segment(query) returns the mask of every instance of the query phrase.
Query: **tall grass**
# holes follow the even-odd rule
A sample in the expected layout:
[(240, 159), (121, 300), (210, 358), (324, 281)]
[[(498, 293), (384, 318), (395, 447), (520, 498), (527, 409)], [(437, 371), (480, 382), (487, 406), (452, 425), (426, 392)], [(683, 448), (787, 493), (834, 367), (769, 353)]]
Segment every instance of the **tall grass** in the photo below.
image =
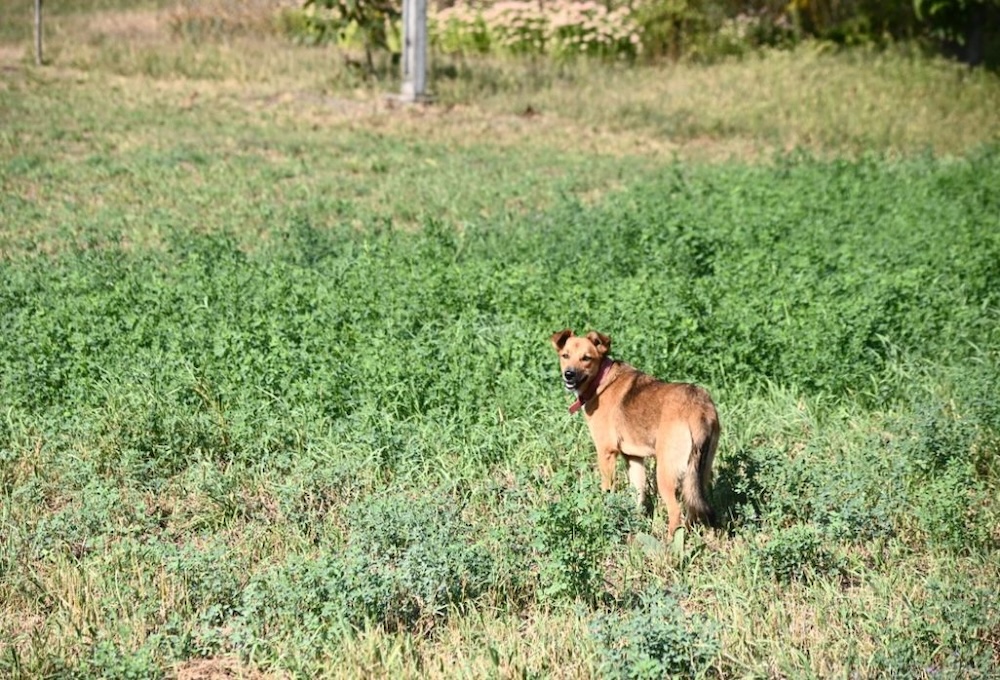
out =
[[(982, 584), (995, 575), (998, 415), (990, 397), (997, 381), (996, 156), (989, 154), (959, 162), (787, 162), (780, 168), (672, 166), (591, 209), (571, 199), (534, 218), (472, 224), (460, 232), (430, 220), (416, 233), (381, 227), (323, 226), (323, 201), (274, 216), (270, 240), (248, 253), (229, 235), (243, 225), (223, 221), (212, 236), (180, 231), (156, 250), (70, 249), (56, 257), (20, 255), (5, 264), (3, 485), (7, 536), (4, 583), (7, 670), (38, 672), (155, 669), (201, 656), (238, 655), (261, 668), (316, 673), (339, 657), (401, 644), (385, 671), (399, 672), (451, 653), (473, 668), (481, 663), (461, 638), (473, 625), (492, 631), (540, 616), (602, 632), (581, 640), (572, 667), (587, 674), (643, 660), (600, 650), (620, 638), (646, 635), (638, 596), (654, 611), (685, 610), (656, 634), (698, 642), (678, 669), (735, 673), (909, 672), (931, 665), (992, 673), (991, 636), (998, 619)], [(585, 434), (567, 415), (544, 341), (549, 329), (566, 325), (610, 330), (619, 354), (652, 373), (709, 384), (718, 397), (727, 427), (714, 499), (729, 524), (719, 535), (693, 534), (669, 552), (655, 547), (662, 525), (634, 515), (626, 493), (601, 499)], [(500, 640), (486, 657), (534, 671), (562, 669), (565, 646), (541, 653)]]

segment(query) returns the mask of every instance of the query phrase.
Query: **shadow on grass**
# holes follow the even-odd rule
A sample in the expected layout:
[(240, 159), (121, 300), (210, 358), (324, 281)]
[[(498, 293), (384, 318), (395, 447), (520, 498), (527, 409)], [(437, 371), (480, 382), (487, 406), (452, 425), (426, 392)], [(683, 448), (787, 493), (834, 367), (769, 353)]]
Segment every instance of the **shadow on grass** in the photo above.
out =
[(761, 466), (749, 448), (741, 448), (728, 454), (724, 463), (717, 468), (714, 486), (711, 492), (711, 502), (717, 517), (718, 527), (732, 536), (742, 526), (749, 522), (754, 522), (760, 515), (761, 503), (764, 496), (764, 489), (758, 478)]

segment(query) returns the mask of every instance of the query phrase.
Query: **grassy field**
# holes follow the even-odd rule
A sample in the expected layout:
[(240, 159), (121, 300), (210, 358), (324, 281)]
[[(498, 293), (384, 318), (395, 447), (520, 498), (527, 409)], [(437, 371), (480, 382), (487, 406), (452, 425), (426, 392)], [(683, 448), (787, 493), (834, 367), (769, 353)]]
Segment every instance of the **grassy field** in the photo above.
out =
[[(332, 49), (296, 47), (267, 36), (198, 41), (174, 38), (172, 7), (96, 1), (49, 17), (48, 65), (34, 68), (22, 15), (0, 8), (0, 676), (21, 677), (993, 677), (1000, 673), (1000, 400), (1000, 78), (902, 54), (832, 53), (811, 47), (710, 66), (624, 67), (436, 60), (437, 104), (407, 109), (384, 97), (397, 84), (363, 78)], [(611, 334), (616, 356), (667, 379), (699, 381), (717, 397), (724, 427), (712, 499), (726, 523), (718, 532), (695, 528), (666, 545), (664, 517), (637, 514), (627, 488), (602, 496), (585, 425), (568, 414), (548, 336), (565, 326)]]

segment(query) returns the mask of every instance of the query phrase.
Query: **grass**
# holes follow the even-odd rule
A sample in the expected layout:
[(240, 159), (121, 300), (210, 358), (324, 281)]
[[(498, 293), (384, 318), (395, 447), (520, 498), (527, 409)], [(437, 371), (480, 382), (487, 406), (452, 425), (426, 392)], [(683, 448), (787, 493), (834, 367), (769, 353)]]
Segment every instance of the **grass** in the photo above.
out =
[(530, 107), (544, 113), (617, 132), (644, 136), (649, 144), (676, 145), (679, 151), (714, 157), (767, 157), (775, 151), (799, 149), (855, 155), (874, 150), (897, 154), (930, 151), (943, 154), (961, 153), (987, 141), (996, 141), (1000, 129), (986, 107), (998, 105), (994, 74), (967, 71), (953, 65), (895, 54), (845, 55), (809, 45), (793, 52), (774, 52), (708, 67), (683, 63), (656, 70), (627, 68), (605, 69), (571, 66), (555, 71), (549, 66), (515, 68), (496, 65), (486, 80), (475, 63), (460, 77), (438, 85), (444, 101), (474, 99), (485, 109), (499, 113)]
[[(290, 46), (270, 37), (197, 42), (172, 38), (158, 9), (102, 7), (51, 16), (51, 64), (33, 68), (23, 38), (5, 31), (0, 92), (0, 318), (0, 674), (16, 677), (546, 676), (991, 677), (1000, 665), (1000, 615), (991, 586), (999, 577), (1000, 414), (994, 400), (1000, 373), (1000, 161), (996, 149), (996, 76), (892, 54), (793, 52), (716, 65), (637, 68), (487, 62), (439, 66), (438, 105), (396, 108), (332, 50)], [(654, 374), (709, 386), (719, 403), (724, 427), (713, 498), (727, 524), (717, 533), (695, 529), (667, 546), (663, 518), (637, 515), (627, 490), (600, 495), (585, 426), (567, 414), (547, 336), (565, 325), (611, 333), (617, 355)]]

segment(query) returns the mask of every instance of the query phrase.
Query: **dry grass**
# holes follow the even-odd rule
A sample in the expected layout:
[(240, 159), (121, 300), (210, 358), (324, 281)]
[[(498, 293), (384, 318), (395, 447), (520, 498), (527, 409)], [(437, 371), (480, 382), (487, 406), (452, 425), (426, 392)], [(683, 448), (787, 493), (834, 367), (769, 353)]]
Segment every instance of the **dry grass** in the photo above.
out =
[(404, 634), (390, 634), (381, 629), (368, 629), (344, 641), (335, 651), (336, 658), (311, 660), (324, 669), (323, 677), (350, 680), (364, 678), (420, 678), (547, 677), (555, 679), (595, 678), (596, 656), (586, 617), (570, 608), (551, 611), (538, 611), (527, 617), (482, 611), (453, 619), (445, 629), (436, 631), (432, 638)]
[(248, 666), (235, 657), (217, 657), (216, 658), (196, 659), (178, 665), (173, 669), (177, 680), (274, 680), (287, 677), (287, 674), (281, 674), (263, 673)]
[[(857, 154), (872, 151), (903, 155), (929, 150), (941, 154), (961, 154), (984, 143), (1000, 141), (1000, 120), (990, 112), (1000, 109), (1000, 81), (995, 74), (974, 71), (942, 61), (915, 60), (900, 54), (838, 54), (807, 46), (793, 52), (779, 52), (708, 66), (681, 63), (657, 68), (614, 69), (579, 67), (567, 70), (560, 78), (542, 78), (543, 86), (482, 96), (477, 102), (485, 111), (502, 112), (526, 106), (584, 127), (642, 138), (652, 147), (663, 145), (697, 157), (728, 157), (727, 150), (746, 158), (766, 157), (771, 151), (804, 148), (818, 153)], [(473, 87), (438, 83), (444, 97), (469, 98)]]

